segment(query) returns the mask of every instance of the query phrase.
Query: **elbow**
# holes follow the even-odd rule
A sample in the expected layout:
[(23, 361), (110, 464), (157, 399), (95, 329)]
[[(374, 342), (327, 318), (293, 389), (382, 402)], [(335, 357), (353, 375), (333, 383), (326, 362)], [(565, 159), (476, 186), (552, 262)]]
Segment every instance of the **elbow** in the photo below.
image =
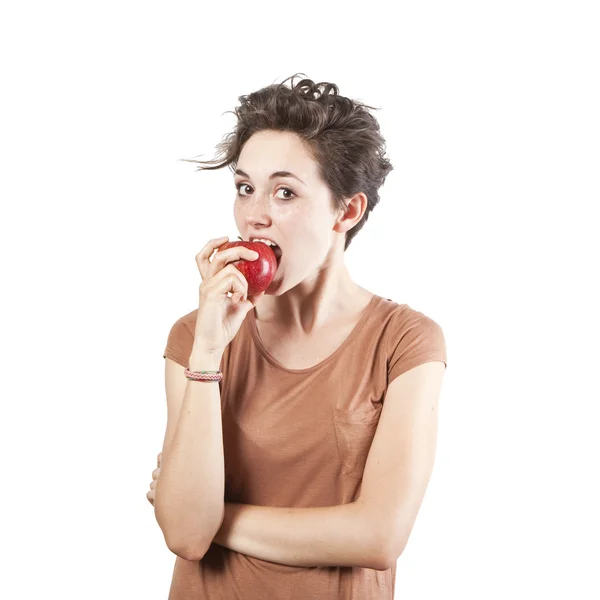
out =
[(187, 561), (201, 561), (211, 545), (212, 541), (206, 542), (204, 539), (192, 540), (187, 535), (186, 539), (182, 539), (182, 536), (176, 536), (169, 533), (169, 535), (163, 528), (163, 536), (168, 549), (177, 556)]
[(208, 547), (204, 548), (200, 548), (189, 546), (183, 546), (174, 544), (167, 542), (167, 546), (172, 553), (183, 559), (187, 561), (194, 562), (201, 561), (208, 550)]
[(164, 539), (167, 546), (170, 551), (182, 559), (189, 561), (201, 561), (208, 550), (222, 522), (224, 513), (224, 504), (221, 518), (216, 529), (213, 533), (214, 526), (208, 531), (197, 532), (197, 535), (190, 535), (189, 527), (184, 531), (179, 531), (182, 523), (178, 518), (179, 527), (175, 528), (169, 517), (165, 512), (162, 497), (157, 494), (155, 500), (154, 510), (156, 520), (163, 534)]
[(177, 535), (163, 525), (156, 514), (158, 524), (161, 529), (166, 545), (171, 552), (177, 556), (187, 561), (201, 561), (213, 541), (206, 543), (204, 540), (200, 541), (191, 541), (188, 534), (184, 540), (181, 535)]
[(371, 564), (370, 568), (380, 571), (384, 571), (393, 567), (402, 553), (406, 544), (403, 538), (391, 535), (388, 530), (388, 533), (377, 536), (373, 547)]
[(372, 558), (368, 567), (374, 570), (381, 571), (385, 571), (392, 568), (396, 563), (400, 555), (395, 553), (389, 552), (381, 552), (373, 556), (376, 558)]
[(379, 571), (385, 571), (392, 568), (397, 561), (398, 557), (391, 554), (382, 554), (375, 559), (370, 566), (371, 569)]
[(373, 553), (367, 567), (374, 570), (381, 571), (385, 571), (391, 568), (396, 561), (392, 559), (392, 555), (382, 551), (378, 551), (380, 552)]

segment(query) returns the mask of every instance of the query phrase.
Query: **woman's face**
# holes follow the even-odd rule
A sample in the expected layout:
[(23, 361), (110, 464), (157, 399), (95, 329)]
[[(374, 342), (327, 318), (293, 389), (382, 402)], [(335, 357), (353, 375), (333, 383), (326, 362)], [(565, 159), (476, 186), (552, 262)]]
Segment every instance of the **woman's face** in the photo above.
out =
[[(279, 295), (305, 281), (313, 284), (321, 271), (332, 265), (336, 242), (343, 244), (343, 234), (333, 230), (337, 215), (332, 212), (330, 191), (318, 172), (318, 164), (311, 156), (298, 136), (292, 132), (262, 131), (253, 135), (245, 144), (240, 154), (234, 179), (237, 188), (234, 209), (235, 222), (242, 238), (247, 241), (255, 237), (266, 237), (276, 242), (281, 248), (282, 256), (273, 284), (269, 287), (269, 293)], [(281, 174), (273, 176), (274, 173), (284, 171), (294, 174), (285, 176)]]

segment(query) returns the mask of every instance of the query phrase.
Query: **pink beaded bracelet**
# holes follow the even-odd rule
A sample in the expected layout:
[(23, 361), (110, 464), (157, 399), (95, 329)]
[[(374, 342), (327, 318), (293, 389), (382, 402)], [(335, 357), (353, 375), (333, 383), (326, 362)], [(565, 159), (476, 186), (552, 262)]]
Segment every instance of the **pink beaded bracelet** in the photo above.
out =
[(212, 381), (221, 381), (223, 377), (223, 374), (220, 370), (216, 371), (196, 371), (192, 372), (187, 367), (184, 372), (186, 377), (188, 380), (197, 381), (207, 382)]

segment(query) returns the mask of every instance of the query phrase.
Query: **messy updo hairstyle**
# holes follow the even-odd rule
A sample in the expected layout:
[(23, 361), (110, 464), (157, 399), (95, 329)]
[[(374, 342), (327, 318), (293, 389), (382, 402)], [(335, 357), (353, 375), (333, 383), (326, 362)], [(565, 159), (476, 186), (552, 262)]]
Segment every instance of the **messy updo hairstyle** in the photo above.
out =
[[(216, 159), (207, 161), (183, 160), (200, 164), (197, 170), (216, 170), (227, 166), (234, 172), (244, 144), (255, 133), (265, 130), (292, 132), (299, 136), (307, 149), (320, 168), (320, 175), (331, 191), (333, 212), (347, 209), (345, 200), (363, 191), (369, 201), (362, 220), (346, 233), (344, 251), (348, 248), (352, 240), (366, 222), (370, 213), (379, 202), (378, 191), (393, 168), (390, 162), (385, 156), (385, 140), (380, 133), (379, 123), (366, 109), (379, 110), (340, 95), (336, 84), (324, 82), (316, 84), (312, 80), (304, 78), (294, 84), (294, 79), (304, 73), (298, 73), (278, 84), (270, 85), (252, 93), (238, 97), (240, 104), (233, 113), (237, 118), (237, 125), (217, 146), (218, 154)], [(291, 88), (285, 85), (291, 79)]]

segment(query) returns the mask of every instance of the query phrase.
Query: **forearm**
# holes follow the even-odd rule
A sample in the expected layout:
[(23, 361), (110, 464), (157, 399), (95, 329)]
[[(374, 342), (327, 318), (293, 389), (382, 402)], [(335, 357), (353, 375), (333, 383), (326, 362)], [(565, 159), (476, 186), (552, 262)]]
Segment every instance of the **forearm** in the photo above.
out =
[(387, 566), (380, 538), (374, 530), (360, 504), (355, 503), (326, 507), (294, 508), (267, 507), (230, 503), (225, 503), (225, 518), (213, 541), (234, 551), (267, 561), (294, 566), (311, 567), (344, 566), (384, 570)]
[[(220, 392), (218, 382), (188, 381), (173, 438), (163, 452), (160, 478), (157, 483), (155, 498), (155, 514), (169, 548), (177, 554), (193, 555), (207, 548), (220, 526), (224, 511), (224, 459)], [(220, 363), (220, 356), (207, 355), (190, 358), (190, 369), (218, 370)]]

